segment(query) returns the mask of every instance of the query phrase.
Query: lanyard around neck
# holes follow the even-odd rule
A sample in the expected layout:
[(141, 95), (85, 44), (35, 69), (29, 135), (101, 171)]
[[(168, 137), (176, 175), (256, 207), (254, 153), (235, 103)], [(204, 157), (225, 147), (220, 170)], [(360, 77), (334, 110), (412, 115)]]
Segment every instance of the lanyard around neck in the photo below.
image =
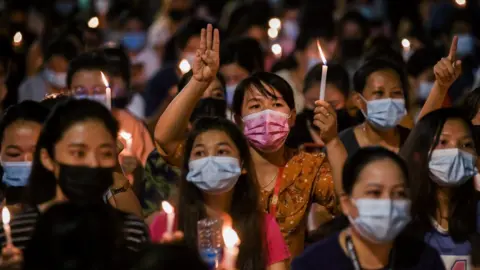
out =
[[(353, 242), (350, 235), (346, 235), (346, 246), (348, 254), (351, 260), (355, 270), (362, 270), (362, 268), (358, 259), (357, 253), (353, 244)], [(393, 264), (395, 257), (395, 253), (393, 250), (390, 257), (389, 263), (386, 269), (391, 270), (393, 270)]]

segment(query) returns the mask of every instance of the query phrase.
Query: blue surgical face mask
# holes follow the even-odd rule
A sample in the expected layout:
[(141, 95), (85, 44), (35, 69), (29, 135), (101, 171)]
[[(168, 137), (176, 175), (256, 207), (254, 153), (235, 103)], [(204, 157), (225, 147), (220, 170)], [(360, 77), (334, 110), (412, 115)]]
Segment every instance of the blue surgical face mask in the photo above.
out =
[(299, 28), (298, 23), (294, 20), (287, 20), (283, 22), (283, 30), (286, 36), (291, 40), (296, 40), (299, 34)]
[(43, 77), (48, 83), (54, 87), (59, 88), (65, 88), (67, 87), (66, 83), (67, 77), (67, 73), (65, 72), (55, 72), (47, 68), (46, 67), (43, 71)]
[(309, 57), (308, 62), (307, 70), (310, 70), (317, 65), (321, 63), (321, 60), (319, 58), (313, 57)]
[(216, 156), (211, 156), (196, 160), (194, 160), (189, 162), (189, 171), (186, 177), (186, 180), (195, 184), (200, 189), (208, 193), (212, 193), (216, 194), (230, 191), (235, 185), (241, 174), (241, 167), (238, 159), (232, 157)]
[(147, 35), (146, 32), (128, 32), (123, 35), (122, 44), (130, 51), (140, 51), (144, 46), (146, 42)]
[(8, 186), (19, 187), (23, 187), (28, 184), (28, 180), (31, 170), (32, 162), (2, 162), (2, 165), (4, 172), (2, 179), (2, 182)]
[(428, 97), (434, 84), (433, 82), (425, 81), (420, 83), (418, 88), (417, 91), (417, 96), (419, 100), (425, 101)]
[(410, 210), (411, 202), (408, 200), (373, 199), (358, 199), (353, 202), (356, 206), (358, 210), (358, 217), (354, 219), (349, 216), (350, 223), (352, 224), (356, 231), (365, 238), (376, 243), (392, 242), (403, 230), (410, 221), (411, 219)]
[(106, 107), (108, 107), (106, 96), (107, 95), (101, 94), (96, 94), (94, 95), (75, 95), (75, 98), (78, 99), (87, 99), (91, 100), (96, 101), (102, 104)]
[(459, 34), (458, 37), (457, 50), (457, 54), (459, 57), (463, 57), (472, 54), (474, 50), (475, 46), (475, 42), (473, 36), (469, 34)]
[(469, 153), (456, 148), (452, 148), (450, 149), (441, 149), (433, 150), (429, 164), (429, 169), (432, 176), (432, 180), (443, 186), (458, 186), (463, 184), (474, 176), (478, 172), (476, 168), (476, 161), (477, 157)]
[(367, 104), (367, 110), (366, 114), (362, 109), (362, 112), (366, 119), (377, 128), (385, 130), (386, 129), (390, 129), (396, 127), (401, 121), (406, 114), (405, 101), (402, 99), (393, 99), (389, 98), (367, 101), (361, 95), (361, 97)]
[(232, 85), (227, 85), (226, 88), (226, 98), (227, 104), (229, 108), (232, 108), (233, 104), (234, 95), (236, 88), (238, 84), (234, 84)]
[(63, 16), (66, 16), (71, 14), (75, 7), (75, 3), (71, 2), (59, 2), (55, 3), (55, 8), (58, 13)]

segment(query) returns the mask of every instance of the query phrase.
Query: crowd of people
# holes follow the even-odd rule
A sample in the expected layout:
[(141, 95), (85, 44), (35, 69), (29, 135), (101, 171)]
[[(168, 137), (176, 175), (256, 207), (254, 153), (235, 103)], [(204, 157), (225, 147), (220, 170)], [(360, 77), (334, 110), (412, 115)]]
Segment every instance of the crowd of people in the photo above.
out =
[[(5, 27), (0, 32), (0, 159), (2, 212), (0, 269), (117, 269), (314, 270), (408, 269), (437, 270), (480, 269), (480, 62), (479, 0), (282, 0), (220, 1), (198, 0), (51, 0), (43, 2), (5, 1), (0, 11)], [(218, 222), (222, 226), (205, 228), (207, 221)], [(232, 246), (229, 233), (238, 237)]]

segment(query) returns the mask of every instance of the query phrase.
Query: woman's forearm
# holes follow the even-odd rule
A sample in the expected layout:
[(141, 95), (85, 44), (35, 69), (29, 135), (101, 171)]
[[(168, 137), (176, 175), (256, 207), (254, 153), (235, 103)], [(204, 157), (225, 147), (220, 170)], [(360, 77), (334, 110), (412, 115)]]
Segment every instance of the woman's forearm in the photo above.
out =
[(192, 78), (182, 91), (175, 97), (160, 117), (155, 127), (154, 138), (157, 145), (163, 153), (167, 156), (174, 153), (180, 140), (178, 139), (183, 137), (188, 125), (189, 119), (196, 105), (201, 98), (204, 92), (208, 88), (208, 83), (204, 82), (200, 82)]
[(343, 194), (342, 178), (342, 174), (343, 166), (348, 156), (346, 149), (339, 137), (337, 137), (332, 140), (326, 145), (328, 159), (331, 166), (333, 180), (334, 180), (335, 191), (338, 196)]

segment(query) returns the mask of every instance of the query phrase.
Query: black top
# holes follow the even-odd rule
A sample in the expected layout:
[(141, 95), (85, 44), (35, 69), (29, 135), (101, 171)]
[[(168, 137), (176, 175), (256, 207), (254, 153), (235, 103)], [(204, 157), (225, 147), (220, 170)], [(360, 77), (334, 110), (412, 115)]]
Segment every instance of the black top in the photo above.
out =
[[(340, 139), (344, 145), (348, 154), (348, 157), (352, 156), (356, 151), (360, 149), (360, 146), (354, 132), (354, 127), (350, 127), (339, 134)], [(400, 136), (400, 146), (402, 146), (406, 140), (411, 130), (401, 126), (397, 126)]]
[[(292, 270), (355, 270), (351, 260), (346, 254), (340, 245), (339, 240), (339, 232), (330, 237), (309, 247), (298, 257), (293, 260), (292, 265)], [(422, 241), (411, 238), (399, 237), (395, 244), (395, 259), (392, 266), (394, 270), (444, 270), (445, 268), (438, 252), (426, 244)]]

